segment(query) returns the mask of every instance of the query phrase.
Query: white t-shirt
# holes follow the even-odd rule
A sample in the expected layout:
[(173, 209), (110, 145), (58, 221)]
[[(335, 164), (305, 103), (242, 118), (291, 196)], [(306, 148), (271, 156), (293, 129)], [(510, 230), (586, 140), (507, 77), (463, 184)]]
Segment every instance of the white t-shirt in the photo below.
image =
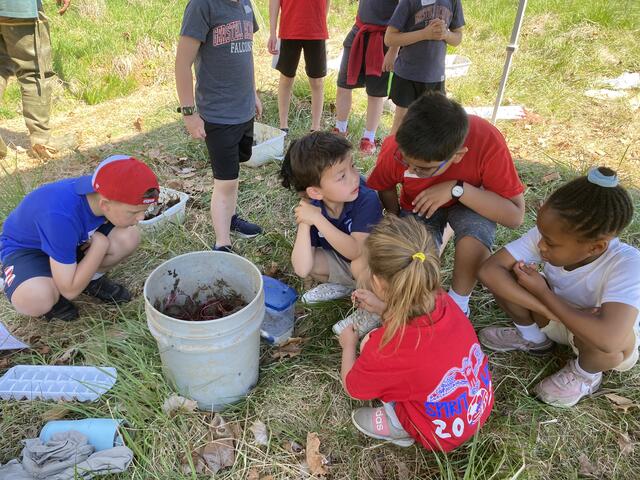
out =
[(541, 236), (536, 226), (521, 237), (505, 246), (508, 252), (518, 261), (529, 263), (543, 263), (543, 272), (554, 293), (565, 300), (581, 308), (598, 307), (605, 303), (615, 302), (629, 305), (639, 310), (635, 328), (639, 329), (640, 315), (640, 251), (616, 238), (612, 239), (609, 243), (608, 249), (597, 260), (568, 272), (562, 267), (553, 266), (543, 261), (538, 248), (538, 243)]

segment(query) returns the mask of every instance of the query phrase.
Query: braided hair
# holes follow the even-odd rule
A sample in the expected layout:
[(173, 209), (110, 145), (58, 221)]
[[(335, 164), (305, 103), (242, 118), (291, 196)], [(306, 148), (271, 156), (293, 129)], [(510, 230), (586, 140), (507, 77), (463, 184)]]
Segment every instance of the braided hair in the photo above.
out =
[[(606, 167), (599, 167), (592, 170), (589, 175), (577, 178), (556, 190), (546, 201), (544, 207), (552, 208), (567, 224), (570, 229), (581, 237), (589, 240), (611, 235), (616, 236), (630, 224), (633, 216), (633, 204), (630, 196), (625, 189), (617, 184), (617, 176), (615, 171)], [(607, 182), (607, 186), (596, 183), (591, 179), (593, 174)]]

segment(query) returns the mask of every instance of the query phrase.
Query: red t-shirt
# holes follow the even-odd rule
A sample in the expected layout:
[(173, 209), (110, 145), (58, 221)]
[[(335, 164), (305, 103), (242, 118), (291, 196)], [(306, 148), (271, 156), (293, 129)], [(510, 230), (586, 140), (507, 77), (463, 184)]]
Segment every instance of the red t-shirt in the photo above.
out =
[(327, 18), (327, 0), (280, 0), (280, 11), (279, 38), (284, 39), (313, 40), (328, 39)]
[(415, 318), (406, 327), (403, 336), (399, 332), (380, 351), (379, 346), (386, 328), (382, 327), (373, 331), (360, 356), (346, 377), (346, 389), (352, 397), (364, 400), (377, 398), (385, 402), (395, 402), (395, 412), (404, 429), (427, 449), (449, 451), (459, 446), (472, 437), (485, 422), (491, 411), (494, 398), (487, 357), (482, 352), (475, 331), (467, 318), (447, 293), (440, 292), (430, 319), (426, 315)]
[[(411, 203), (418, 194), (428, 187), (445, 181), (460, 180), (476, 187), (480, 187), (506, 198), (510, 198), (524, 192), (524, 186), (520, 180), (510, 153), (503, 136), (491, 123), (477, 116), (469, 115), (469, 132), (463, 145), (469, 149), (459, 163), (451, 164), (443, 174), (428, 178), (420, 178), (410, 173), (397, 159), (402, 159), (402, 155), (398, 147), (395, 136), (388, 136), (383, 143), (374, 168), (367, 180), (367, 186), (378, 191), (394, 189), (397, 184), (401, 184), (400, 203), (402, 209), (412, 211), (413, 207)], [(444, 206), (449, 206), (452, 202)]]

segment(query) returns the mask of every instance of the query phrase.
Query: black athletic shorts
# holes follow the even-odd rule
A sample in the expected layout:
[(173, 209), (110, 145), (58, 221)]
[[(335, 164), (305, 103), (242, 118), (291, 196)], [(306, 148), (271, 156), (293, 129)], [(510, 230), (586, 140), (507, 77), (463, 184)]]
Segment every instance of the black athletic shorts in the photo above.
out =
[[(348, 85), (347, 80), (348, 62), (351, 49), (351, 42), (344, 41), (350, 45), (348, 46), (343, 44), (343, 53), (337, 81), (338, 88), (352, 89), (365, 87), (367, 95), (374, 97), (387, 97), (389, 88), (389, 72), (382, 72), (381, 76), (366, 75), (366, 65), (363, 57), (362, 67), (355, 85)], [(366, 54), (369, 38), (369, 33), (364, 33), (364, 44), (363, 55)], [(385, 45), (384, 50), (385, 55), (388, 49)]]
[(326, 44), (325, 40), (293, 40), (281, 39), (279, 52), (279, 57), (276, 65), (276, 69), (285, 76), (291, 78), (295, 77), (301, 54), (304, 50), (305, 66), (306, 75), (310, 78), (322, 78), (326, 76), (327, 72), (327, 63)]
[(445, 94), (445, 82), (426, 83), (408, 80), (400, 77), (394, 73), (391, 83), (389, 97), (396, 106), (407, 108), (414, 101), (427, 91), (439, 91)]
[(254, 118), (244, 123), (234, 125), (216, 124), (205, 121), (206, 143), (212, 167), (214, 178), (220, 180), (234, 180), (238, 178), (239, 174), (239, 163), (248, 161), (252, 155)]

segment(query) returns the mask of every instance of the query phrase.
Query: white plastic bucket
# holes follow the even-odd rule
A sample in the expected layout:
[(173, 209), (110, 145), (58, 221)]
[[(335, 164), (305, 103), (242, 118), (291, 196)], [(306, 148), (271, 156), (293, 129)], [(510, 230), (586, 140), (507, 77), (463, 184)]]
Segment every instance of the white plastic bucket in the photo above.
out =
[[(146, 280), (144, 288), (145, 307), (148, 327), (158, 344), (165, 378), (174, 385), (181, 395), (197, 401), (200, 409), (218, 411), (226, 406), (243, 398), (256, 384), (258, 379), (260, 328), (265, 312), (263, 283), (260, 271), (247, 259), (230, 253), (213, 251), (189, 253), (175, 257), (156, 268)], [(219, 319), (204, 321), (186, 321), (173, 318), (163, 314), (154, 307), (155, 302), (164, 300), (173, 291), (178, 280), (178, 289), (191, 296), (203, 287), (211, 286), (221, 279), (247, 301), (248, 305), (238, 312)]]

